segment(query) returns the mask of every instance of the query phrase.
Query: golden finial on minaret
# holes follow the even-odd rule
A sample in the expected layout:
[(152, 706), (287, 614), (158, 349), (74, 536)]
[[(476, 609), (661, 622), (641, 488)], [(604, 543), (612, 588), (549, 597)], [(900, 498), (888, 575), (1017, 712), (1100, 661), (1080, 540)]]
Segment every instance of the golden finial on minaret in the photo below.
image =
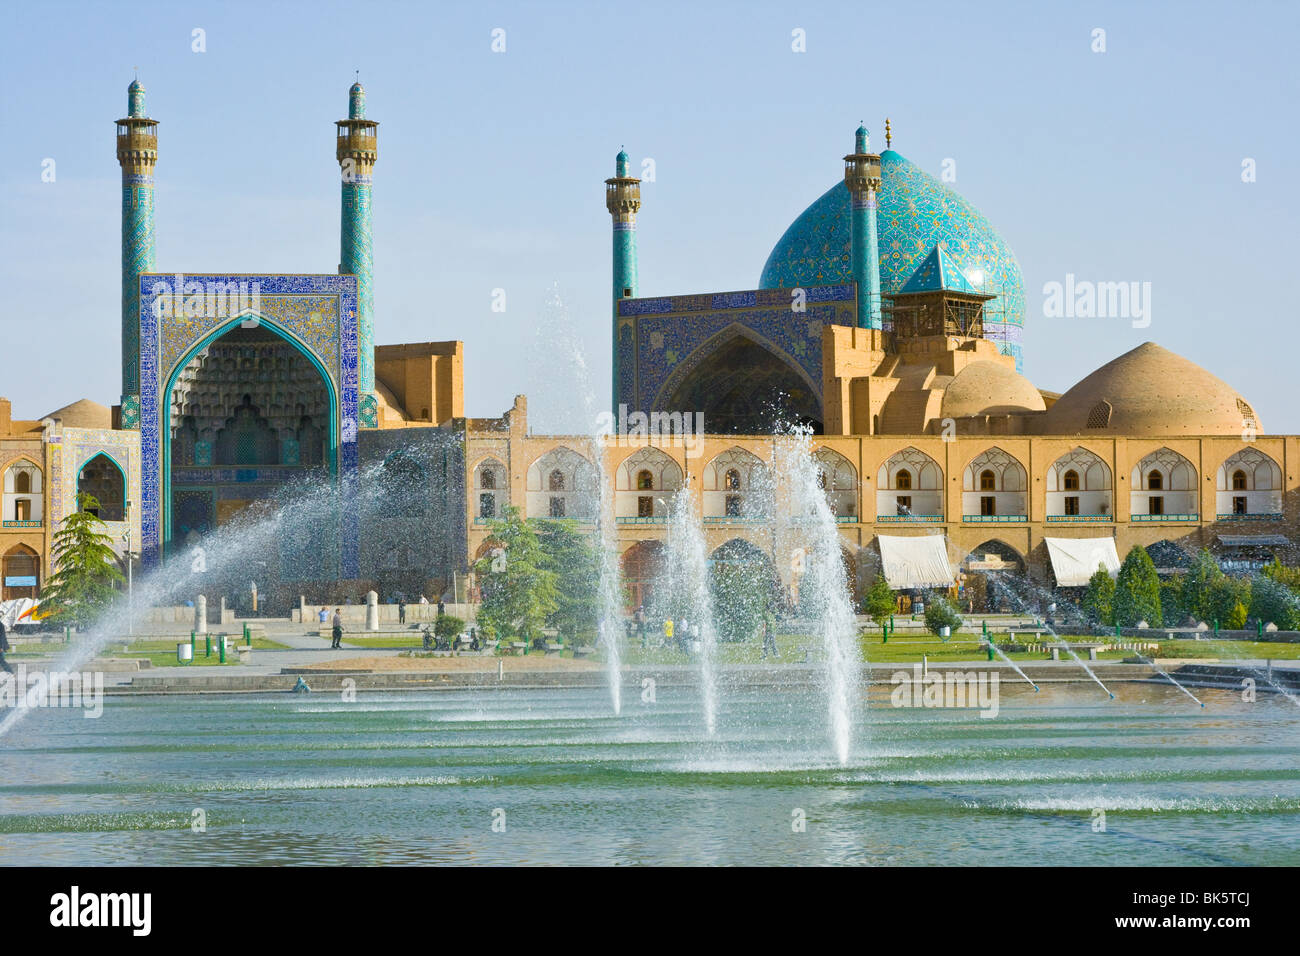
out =
[(892, 141), (891, 126), (889, 118), (886, 118), (885, 125), (886, 148), (891, 148)]

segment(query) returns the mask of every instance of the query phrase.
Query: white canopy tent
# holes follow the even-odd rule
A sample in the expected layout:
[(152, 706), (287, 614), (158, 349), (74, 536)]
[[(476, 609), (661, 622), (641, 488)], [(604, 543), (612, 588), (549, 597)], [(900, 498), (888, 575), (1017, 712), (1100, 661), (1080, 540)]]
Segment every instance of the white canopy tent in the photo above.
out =
[(948, 557), (945, 535), (901, 536), (877, 535), (885, 579), (892, 590), (949, 587), (954, 583), (954, 573)]
[(39, 605), (39, 601), (25, 597), (0, 602), (0, 621), (6, 629), (13, 629), (18, 621)]
[(1104, 567), (1111, 577), (1115, 577), (1121, 567), (1113, 537), (1106, 536), (1089, 538), (1045, 538), (1052, 566), (1058, 585), (1064, 587), (1086, 586), (1099, 567)]

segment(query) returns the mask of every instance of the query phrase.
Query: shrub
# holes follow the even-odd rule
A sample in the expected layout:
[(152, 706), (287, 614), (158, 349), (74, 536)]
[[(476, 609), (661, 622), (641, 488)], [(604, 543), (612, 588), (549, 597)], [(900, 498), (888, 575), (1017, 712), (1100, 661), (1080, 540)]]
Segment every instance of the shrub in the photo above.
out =
[(1116, 586), (1115, 581), (1104, 567), (1099, 567), (1090, 579), (1082, 601), (1082, 608), (1089, 621), (1106, 626), (1111, 626), (1115, 623), (1113, 606)]
[(938, 636), (942, 627), (947, 626), (954, 632), (959, 629), (963, 621), (961, 615), (947, 598), (936, 594), (927, 599), (925, 610), (925, 622), (928, 629)]
[(466, 622), (460, 618), (449, 614), (445, 614), (437, 617), (434, 629), (435, 636), (450, 638), (455, 637), (466, 630)]
[(1160, 627), (1163, 622), (1160, 598), (1160, 585), (1158, 575), (1149, 555), (1141, 546), (1135, 544), (1126, 557), (1118, 574), (1114, 599), (1114, 620), (1122, 626), (1133, 626), (1143, 620), (1153, 627)]
[(1295, 630), (1300, 628), (1300, 608), (1290, 588), (1271, 575), (1261, 575), (1252, 582), (1249, 615), (1266, 624), (1272, 621), (1280, 630)]

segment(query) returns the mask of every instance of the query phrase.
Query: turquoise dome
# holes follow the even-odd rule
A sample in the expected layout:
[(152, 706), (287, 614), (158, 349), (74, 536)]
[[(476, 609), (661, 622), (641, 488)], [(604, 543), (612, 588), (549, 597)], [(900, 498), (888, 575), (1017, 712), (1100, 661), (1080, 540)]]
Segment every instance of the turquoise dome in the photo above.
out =
[[(893, 150), (882, 152), (877, 224), (882, 295), (898, 292), (937, 244), (942, 243), (946, 253), (978, 291), (999, 296), (985, 305), (985, 335), (1015, 359), (1021, 370), (1025, 298), (1023, 279), (1017, 260), (1004, 240), (972, 204)], [(850, 195), (841, 180), (808, 207), (789, 227), (771, 252), (761, 274), (760, 288), (786, 288), (853, 282), (851, 264)]]

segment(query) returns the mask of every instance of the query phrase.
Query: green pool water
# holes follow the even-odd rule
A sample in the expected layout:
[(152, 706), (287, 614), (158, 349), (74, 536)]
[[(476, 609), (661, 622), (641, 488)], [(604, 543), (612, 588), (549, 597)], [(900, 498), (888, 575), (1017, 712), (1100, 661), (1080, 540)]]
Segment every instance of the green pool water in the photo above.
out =
[(886, 689), (874, 689), (859, 710), (853, 757), (844, 768), (831, 762), (823, 701), (810, 691), (732, 688), (723, 697), (716, 740), (704, 740), (699, 699), (693, 689), (660, 687), (652, 704), (629, 687), (623, 717), (611, 717), (604, 689), (470, 690), (361, 695), (355, 703), (324, 695), (112, 697), (97, 721), (70, 710), (34, 711), (0, 742), (0, 862), (7, 864), (301, 864), (561, 863), (584, 864), (1110, 864), (1255, 865), (1300, 863), (1300, 709), (1284, 698), (1263, 695), (1253, 704), (1225, 691), (1198, 691), (1204, 710), (1170, 687), (1120, 683), (1111, 702), (1092, 684), (1029, 689), (1005, 685), (995, 720), (969, 710), (893, 708)]

